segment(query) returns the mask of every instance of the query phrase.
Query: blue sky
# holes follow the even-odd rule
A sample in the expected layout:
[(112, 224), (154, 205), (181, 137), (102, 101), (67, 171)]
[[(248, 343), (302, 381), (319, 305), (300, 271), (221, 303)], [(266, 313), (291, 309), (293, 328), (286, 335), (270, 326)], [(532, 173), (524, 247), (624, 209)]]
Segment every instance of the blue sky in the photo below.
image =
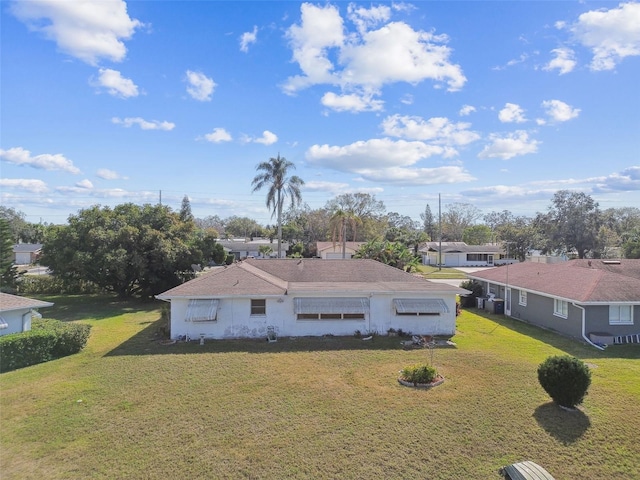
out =
[(173, 1), (31, 1), (1, 2), (1, 77), (0, 185), (3, 204), (25, 212), (28, 220), (62, 223), (78, 210), (95, 204), (148, 203), (162, 202), (178, 209), (184, 195), (189, 195), (194, 215), (248, 216), (263, 224), (273, 224), (263, 192), (250, 193), (256, 164), (279, 154), (296, 164), (296, 174), (305, 180), (302, 201), (317, 209), (338, 194), (370, 192), (391, 211), (417, 219), (428, 203), (435, 213), (440, 193), (443, 206), (455, 202), (474, 204), (485, 213), (507, 209), (522, 216), (546, 210), (555, 191), (568, 188), (590, 194), (604, 208), (640, 205), (640, 2), (479, 1), (348, 3)]

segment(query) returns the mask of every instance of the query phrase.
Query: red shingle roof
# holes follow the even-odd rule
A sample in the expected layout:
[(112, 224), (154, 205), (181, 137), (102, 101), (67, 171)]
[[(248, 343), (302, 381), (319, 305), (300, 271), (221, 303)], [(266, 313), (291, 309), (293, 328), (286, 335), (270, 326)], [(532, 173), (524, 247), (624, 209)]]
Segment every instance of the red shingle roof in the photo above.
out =
[(469, 278), (484, 280), (583, 303), (640, 302), (640, 259), (623, 259), (621, 260), (576, 260), (552, 264), (547, 264), (528, 262), (493, 268), (468, 274)]

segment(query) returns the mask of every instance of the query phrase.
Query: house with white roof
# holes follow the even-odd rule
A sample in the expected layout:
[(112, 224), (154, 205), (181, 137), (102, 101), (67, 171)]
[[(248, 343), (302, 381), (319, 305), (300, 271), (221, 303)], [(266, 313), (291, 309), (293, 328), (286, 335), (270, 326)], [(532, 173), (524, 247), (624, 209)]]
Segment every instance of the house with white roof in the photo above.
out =
[(38, 318), (41, 316), (36, 309), (53, 306), (53, 303), (38, 300), (4, 293), (0, 293), (0, 336), (15, 333), (25, 332), (31, 330), (31, 322), (33, 317)]

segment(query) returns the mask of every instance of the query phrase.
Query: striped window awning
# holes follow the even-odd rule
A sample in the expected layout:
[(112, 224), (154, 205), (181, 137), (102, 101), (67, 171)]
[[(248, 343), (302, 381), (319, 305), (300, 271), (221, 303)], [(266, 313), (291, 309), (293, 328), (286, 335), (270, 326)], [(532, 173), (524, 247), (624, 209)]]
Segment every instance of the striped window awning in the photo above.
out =
[(9, 325), (8, 324), (5, 320), (5, 319), (0, 316), (0, 330), (2, 330), (8, 328)]
[(446, 302), (442, 299), (433, 298), (427, 299), (421, 299), (417, 298), (415, 299), (394, 299), (393, 301), (395, 309), (399, 313), (433, 314), (440, 314), (449, 312)]
[(185, 321), (197, 322), (216, 321), (217, 311), (219, 303), (219, 299), (191, 299), (188, 304)]
[(369, 298), (365, 297), (351, 298), (317, 298), (303, 297), (301, 298), (294, 298), (294, 312), (297, 314), (327, 314), (331, 313), (340, 314), (365, 314), (369, 312)]

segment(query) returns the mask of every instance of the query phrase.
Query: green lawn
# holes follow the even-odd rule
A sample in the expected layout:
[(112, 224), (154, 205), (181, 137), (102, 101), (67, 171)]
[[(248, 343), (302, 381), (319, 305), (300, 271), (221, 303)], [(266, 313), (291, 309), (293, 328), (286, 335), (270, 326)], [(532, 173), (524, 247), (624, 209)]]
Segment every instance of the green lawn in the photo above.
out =
[[(275, 343), (251, 340), (222, 341), (164, 346), (157, 343), (159, 304), (123, 302), (104, 297), (47, 298), (57, 304), (41, 312), (48, 318), (87, 322), (94, 326), (87, 348), (78, 355), (0, 375), (0, 475), (2, 479), (89, 479), (258, 478), (369, 479), (375, 478), (496, 479), (499, 466), (528, 458), (544, 466), (558, 479), (640, 478), (640, 347), (612, 347), (603, 352), (511, 320), (466, 310), (458, 320), (457, 347), (434, 350), (434, 363), (447, 381), (429, 392), (400, 386), (395, 379), (402, 366), (428, 360), (428, 350), (401, 350), (398, 338), (378, 337), (369, 343), (355, 338), (280, 339)], [(581, 411), (571, 413), (557, 409), (538, 384), (535, 368), (548, 354), (572, 353), (592, 365), (593, 382)]]
[(419, 265), (417, 271), (422, 274), (425, 278), (430, 279), (458, 279), (465, 280), (467, 277), (465, 273), (461, 271), (454, 268), (446, 267), (440, 268), (431, 266), (423, 265)]

